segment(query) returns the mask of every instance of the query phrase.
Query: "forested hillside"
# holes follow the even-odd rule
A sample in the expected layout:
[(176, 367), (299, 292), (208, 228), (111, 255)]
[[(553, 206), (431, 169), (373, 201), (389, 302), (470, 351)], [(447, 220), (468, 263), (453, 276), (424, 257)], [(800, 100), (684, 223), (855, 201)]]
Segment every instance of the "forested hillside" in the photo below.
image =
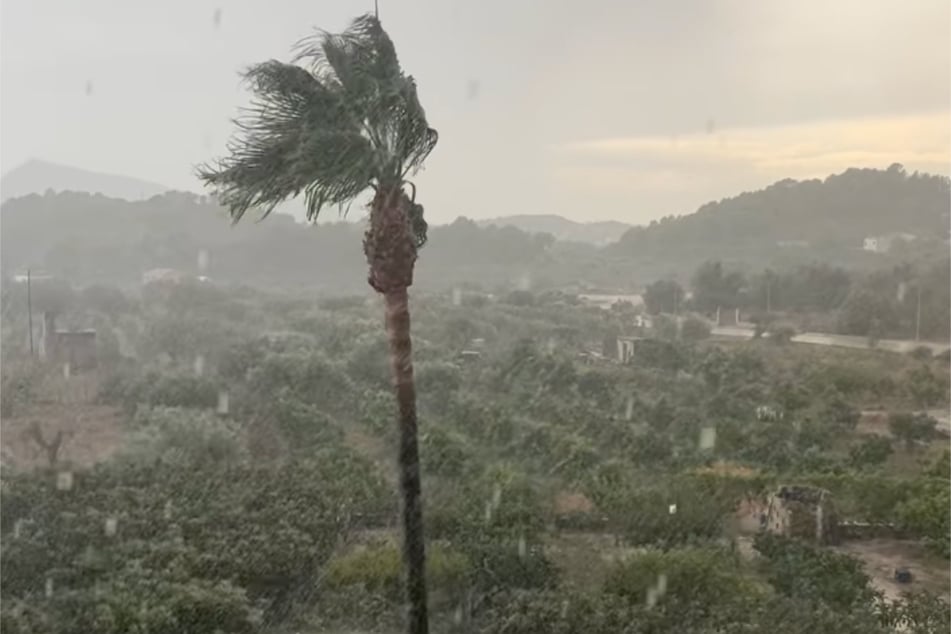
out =
[(862, 251), (864, 238), (900, 233), (916, 236), (911, 250), (915, 252), (945, 250), (949, 227), (949, 181), (946, 177), (914, 173), (909, 176), (899, 164), (884, 170), (850, 169), (822, 180), (797, 181), (789, 179), (778, 182), (764, 189), (704, 205), (693, 214), (666, 217), (647, 226), (630, 229), (611, 250), (614, 254), (628, 257), (665, 260), (684, 258), (697, 262), (713, 257), (738, 262), (789, 262), (811, 257), (844, 264), (860, 264), (875, 257)]
[[(752, 271), (765, 266), (789, 268), (819, 260), (853, 269), (887, 268), (906, 261), (929, 260), (947, 253), (949, 194), (947, 178), (904, 173), (899, 167), (884, 170), (850, 170), (822, 181), (782, 181), (762, 190), (704, 206), (694, 214), (670, 218), (628, 231), (618, 242), (601, 248), (581, 242), (556, 240), (554, 235), (460, 218), (448, 225), (433, 226), (417, 271), (416, 288), (435, 290), (461, 284), (476, 284), (488, 288), (588, 286), (637, 291), (658, 278), (687, 278), (704, 261), (716, 258), (732, 269)], [(290, 215), (276, 214), (265, 223), (244, 223), (229, 227), (228, 215), (209, 198), (176, 191), (133, 202), (84, 193), (66, 192), (22, 197), (3, 203), (0, 259), (6, 272), (32, 267), (77, 282), (139, 283), (143, 271), (164, 267), (197, 274), (198, 253), (205, 250), (210, 260), (205, 275), (222, 282), (272, 286), (305, 286), (329, 291), (366, 292), (364, 261), (360, 245), (364, 223), (339, 221), (315, 225), (298, 224)], [(896, 245), (887, 254), (863, 251), (863, 238), (892, 232), (912, 234), (914, 242)]]

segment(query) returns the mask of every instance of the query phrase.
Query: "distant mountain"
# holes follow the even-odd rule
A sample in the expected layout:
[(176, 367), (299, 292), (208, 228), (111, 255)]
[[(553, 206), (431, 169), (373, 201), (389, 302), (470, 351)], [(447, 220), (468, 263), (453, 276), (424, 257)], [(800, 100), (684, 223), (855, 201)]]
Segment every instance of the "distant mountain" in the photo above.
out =
[(479, 225), (484, 227), (494, 225), (500, 227), (511, 226), (529, 233), (550, 233), (557, 239), (563, 241), (582, 242), (601, 246), (618, 240), (631, 226), (617, 221), (609, 221), (582, 223), (576, 222), (557, 215), (543, 214), (534, 215), (530, 214), (524, 214), (477, 221)]
[(3, 201), (31, 194), (42, 194), (48, 190), (56, 192), (74, 191), (94, 194), (99, 193), (108, 197), (129, 200), (142, 200), (167, 191), (169, 188), (159, 184), (124, 176), (95, 172), (39, 160), (32, 160), (9, 171), (0, 178), (0, 195)]

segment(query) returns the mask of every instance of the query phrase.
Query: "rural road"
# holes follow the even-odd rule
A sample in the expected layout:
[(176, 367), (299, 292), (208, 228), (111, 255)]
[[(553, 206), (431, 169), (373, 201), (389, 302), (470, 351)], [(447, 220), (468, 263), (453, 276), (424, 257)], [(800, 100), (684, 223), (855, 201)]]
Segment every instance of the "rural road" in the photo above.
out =
[[(792, 337), (791, 342), (798, 343), (864, 349), (869, 348), (867, 337), (819, 333), (803, 333)], [(948, 343), (907, 340), (880, 339), (875, 348), (900, 353), (906, 353), (919, 347), (928, 347), (934, 355), (943, 352), (951, 347)], [(751, 339), (754, 333), (753, 329), (740, 326), (713, 327), (711, 334), (718, 336)]]

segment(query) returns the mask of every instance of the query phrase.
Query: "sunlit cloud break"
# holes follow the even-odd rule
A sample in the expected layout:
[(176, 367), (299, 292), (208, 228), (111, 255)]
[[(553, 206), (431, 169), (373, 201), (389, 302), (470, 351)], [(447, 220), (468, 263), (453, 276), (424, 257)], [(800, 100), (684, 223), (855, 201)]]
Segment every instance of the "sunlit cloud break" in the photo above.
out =
[(564, 158), (613, 160), (620, 161), (632, 159), (657, 161), (663, 163), (730, 163), (766, 173), (782, 170), (792, 177), (814, 177), (851, 167), (884, 167), (895, 162), (904, 163), (908, 168), (947, 174), (951, 163), (951, 111), (941, 111), (911, 115), (833, 120), (770, 127), (722, 128), (715, 134), (699, 133), (677, 136), (616, 137), (568, 144), (555, 149)]

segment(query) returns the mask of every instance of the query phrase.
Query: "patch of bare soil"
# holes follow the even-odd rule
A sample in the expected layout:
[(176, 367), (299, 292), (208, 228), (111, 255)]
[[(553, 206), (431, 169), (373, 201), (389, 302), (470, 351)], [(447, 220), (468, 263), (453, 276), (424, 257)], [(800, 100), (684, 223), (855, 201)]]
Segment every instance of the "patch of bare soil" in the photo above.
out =
[(121, 447), (123, 440), (121, 413), (115, 407), (86, 404), (64, 404), (52, 403), (32, 405), (27, 411), (3, 420), (0, 424), (0, 442), (4, 463), (19, 468), (31, 468), (48, 465), (48, 458), (42, 446), (32, 437), (31, 428), (38, 425), (44, 442), (53, 442), (60, 431), (64, 435), (57, 462), (78, 467), (88, 467), (108, 459)]
[[(873, 539), (845, 542), (835, 547), (835, 550), (851, 555), (863, 561), (866, 573), (871, 579), (872, 585), (890, 599), (898, 598), (902, 592), (924, 589), (942, 596), (947, 600), (951, 597), (951, 572), (947, 561), (928, 552), (922, 544), (911, 540)], [(894, 578), (895, 570), (902, 567), (910, 569), (914, 579), (910, 583), (902, 584), (896, 582)]]

